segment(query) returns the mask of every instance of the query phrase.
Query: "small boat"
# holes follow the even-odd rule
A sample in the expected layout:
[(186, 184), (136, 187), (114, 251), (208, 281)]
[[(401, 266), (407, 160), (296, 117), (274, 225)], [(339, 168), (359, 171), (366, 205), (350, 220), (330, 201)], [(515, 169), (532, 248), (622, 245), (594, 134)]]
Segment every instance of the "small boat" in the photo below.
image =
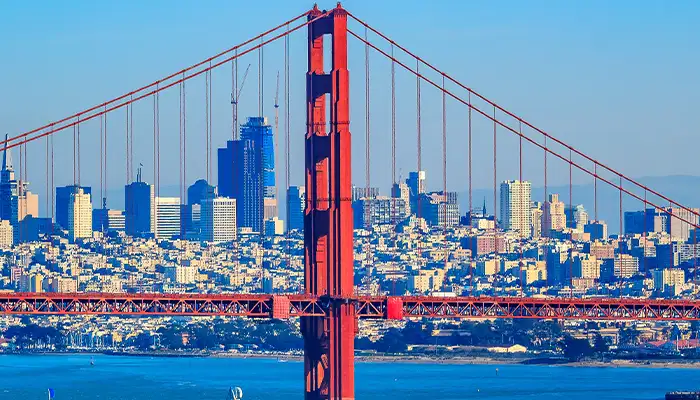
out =
[(91, 357), (90, 362), (90, 366), (94, 366), (95, 364), (94, 359), (95, 358)]
[(234, 388), (230, 387), (228, 393), (227, 400), (241, 400), (243, 396), (243, 393), (241, 388), (240, 387), (236, 387)]

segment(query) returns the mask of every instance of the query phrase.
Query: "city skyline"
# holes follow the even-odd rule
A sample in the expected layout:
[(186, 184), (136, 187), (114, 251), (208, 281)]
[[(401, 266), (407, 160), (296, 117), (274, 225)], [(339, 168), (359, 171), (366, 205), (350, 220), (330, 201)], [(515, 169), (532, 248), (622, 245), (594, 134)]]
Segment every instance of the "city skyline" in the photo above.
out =
[[(0, 353), (98, 351), (145, 355), (260, 355), (277, 357), (303, 354), (303, 396), (308, 400), (355, 399), (355, 356), (384, 357), (394, 363), (398, 356), (484, 363), (631, 365), (671, 356), (671, 362), (700, 365), (700, 209), (697, 188), (669, 175), (662, 183), (675, 189), (663, 192), (633, 179), (630, 170), (640, 174), (695, 173), (694, 125), (687, 117), (695, 108), (693, 33), (700, 4), (639, 7), (635, 3), (530, 5), (503, 0), (498, 5), (461, 3), (402, 18), (396, 6), (313, 8), (237, 46), (143, 87), (27, 133), (5, 136), (20, 151), (4, 151), (0, 176)], [(49, 60), (63, 38), (74, 47), (87, 31), (98, 45), (86, 62), (78, 52), (40, 68), (61, 86), (86, 65), (107, 55), (130, 65), (116, 76), (96, 67), (80, 77), (89, 81), (99, 71), (102, 84), (73, 85), (61, 102), (36, 110), (31, 119), (133, 78), (152, 69), (148, 57), (118, 57), (123, 48), (99, 41), (101, 30), (79, 22), (87, 15), (92, 26), (118, 33), (113, 24), (126, 11), (108, 12), (113, 4), (82, 6), (64, 30), (44, 36), (58, 44), (45, 51), (31, 39), (52, 25), (27, 30), (2, 53), (28, 64), (26, 71), (12, 74), (9, 126), (26, 125), (29, 109), (13, 110), (42, 78), (21, 80), (37, 66), (12, 52), (31, 48)], [(205, 23), (196, 19), (208, 6), (166, 9), (150, 29), (140, 46), (166, 38), (182, 57), (198, 54), (223, 39), (216, 25), (226, 7)], [(235, 8), (246, 13), (239, 27), (257, 31), (285, 5), (265, 15), (258, 4)], [(187, 37), (209, 39), (193, 47), (163, 27), (187, 14), (193, 23), (177, 27), (208, 28)], [(149, 3), (127, 25), (138, 35), (141, 18), (156, 8)], [(387, 13), (396, 33), (371, 19)], [(161, 190), (179, 178), (177, 195)], [(156, 65), (178, 64), (161, 53)], [(691, 201), (679, 203), (675, 190), (685, 191)], [(263, 378), (279, 380), (272, 363)], [(561, 395), (558, 389), (517, 393)], [(478, 387), (458, 387), (461, 393), (481, 392)], [(445, 58), (458, 72), (437, 66)], [(116, 185), (124, 188), (117, 197), (107, 192)], [(24, 7), (9, 6), (22, 20)], [(0, 99), (0, 121), (6, 112)]]
[[(468, 15), (481, 15), (473, 28), (457, 28), (451, 33), (475, 46), (493, 47), (487, 54), (510, 54), (497, 50), (508, 43), (540, 39), (538, 50), (563, 55), (546, 63), (534, 58), (517, 68), (496, 58), (487, 58), (488, 62), (460, 62), (463, 56), (460, 52), (432, 50), (428, 42), (387, 18), (377, 15), (377, 22), (413, 43), (418, 53), (440, 57), (438, 64), (462, 79), (468, 70), (469, 81), (475, 88), (492, 94), (511, 108), (523, 111), (523, 115), (573, 145), (580, 146), (602, 160), (619, 160), (619, 149), (626, 148), (625, 170), (635, 171), (644, 166), (644, 154), (653, 150), (668, 155), (663, 146), (671, 146), (672, 137), (692, 137), (680, 118), (673, 118), (685, 109), (697, 108), (690, 94), (697, 92), (698, 81), (687, 68), (696, 55), (683, 45), (691, 35), (683, 34), (698, 28), (687, 25), (698, 5), (684, 1), (662, 10), (651, 7), (638, 12), (654, 13), (658, 23), (668, 27), (651, 37), (643, 52), (636, 46), (622, 47), (623, 43), (639, 41), (650, 34), (633, 23), (639, 16), (624, 14), (624, 4), (606, 5), (606, 11), (617, 17), (617, 26), (595, 12), (595, 5), (548, 6), (546, 12), (539, 16), (541, 28), (524, 30), (500, 29), (492, 40), (490, 35), (477, 42), (471, 35), (492, 26), (503, 26), (496, 22), (495, 10), (516, 24), (521, 20), (515, 17), (526, 10), (514, 2), (503, 2), (508, 8), (495, 4), (475, 4), (468, 11)], [(130, 76), (119, 76), (109, 85), (92, 85), (91, 97), (73, 95), (72, 100), (60, 101), (57, 96), (68, 93), (46, 74), (36, 74), (31, 83), (44, 91), (40, 94), (27, 89), (18, 92), (19, 97), (0, 108), (6, 132), (17, 133), (29, 126), (38, 126), (55, 117), (94, 103), (93, 99), (115, 92), (111, 87), (133, 87), (159, 76), (153, 69), (128, 69)], [(629, 93), (631, 79), (642, 77), (648, 82), (657, 70), (667, 64), (673, 65), (675, 73), (664, 78), (683, 83), (672, 85), (678, 93), (669, 97), (678, 104), (662, 102), (663, 111), (641, 113), (652, 119), (639, 126), (617, 127), (623, 130), (603, 131), (602, 126), (583, 119), (587, 115), (597, 115), (613, 105), (609, 103), (627, 93), (628, 99), (642, 98)], [(57, 45), (71, 47), (70, 40), (91, 44), (104, 40), (110, 42), (109, 51), (125, 55), (127, 59), (143, 55), (145, 47), (155, 48), (163, 38), (154, 35), (147, 44), (134, 39), (140, 30), (149, 29), (137, 22), (126, 36), (118, 26), (123, 10), (110, 10), (111, 18), (91, 17), (107, 4), (81, 10), (78, 18), (84, 18), (91, 33), (90, 37), (68, 25), (58, 24), (53, 33)], [(213, 142), (220, 145), (230, 136), (230, 77), (223, 71), (213, 75)], [(204, 136), (203, 81), (201, 91), (191, 86), (189, 125), (192, 150), (188, 165), (188, 176), (205, 178), (202, 164), (194, 162), (205, 155), (202, 141), (193, 139)], [(232, 36), (243, 37), (252, 30), (244, 22), (232, 33), (200, 41), (190, 38), (185, 41), (187, 51), (177, 56), (163, 49), (159, 56), (171, 65), (188, 65), (196, 55), (213, 53), (228, 46)], [(589, 68), (580, 68), (578, 80), (604, 79), (610, 99), (598, 97), (595, 102), (585, 101), (591, 90), (577, 91), (555, 79), (573, 71), (568, 59), (581, 61)], [(115, 155), (111, 160), (107, 182), (108, 190), (125, 184), (123, 160), (118, 154), (122, 151), (122, 120), (114, 118), (109, 121), (110, 148)], [(415, 124), (399, 118), (400, 133), (398, 168), (405, 173), (415, 169)], [(150, 167), (149, 107), (145, 105), (135, 113), (138, 144), (134, 160)], [(56, 187), (72, 184), (70, 168), (70, 133), (64, 132), (56, 136), (57, 160)], [(353, 163), (356, 167), (355, 182), (361, 182), (364, 125), (361, 107), (355, 107), (352, 118), (355, 146)], [(256, 58), (241, 63), (241, 71), (249, 61), (252, 65), (250, 79), (242, 95), (240, 115), (257, 115)], [(388, 151), (387, 135), (389, 124), (383, 112), (374, 112), (372, 131), (377, 155)], [(450, 190), (463, 191), (466, 180), (464, 168), (459, 168), (460, 153), (451, 152), (448, 156)], [(527, 78), (534, 85), (563, 102), (541, 103), (547, 114), (529, 104), (536, 103), (521, 77), (533, 70), (543, 71)], [(303, 109), (292, 109), (292, 156), (302, 155)], [(161, 107), (162, 131), (177, 131), (175, 100), (164, 94)], [(266, 68), (265, 75), (263, 115), (273, 115), (276, 68)], [(463, 149), (457, 136), (463, 125), (463, 114), (448, 104), (448, 131), (454, 139), (450, 148)], [(692, 163), (658, 163), (653, 175), (694, 174)], [(434, 175), (440, 171), (437, 144), (425, 143), (424, 167)], [(99, 70), (111, 68), (104, 61), (114, 62), (107, 52), (98, 48), (96, 57), (84, 57), (84, 65)], [(174, 171), (177, 160), (177, 150), (163, 142), (162, 170)], [(584, 54), (576, 54), (577, 44), (587, 55), (611, 57), (619, 62), (604, 64), (609, 77), (602, 75), (603, 64), (594, 69)], [(99, 123), (91, 121), (82, 126), (84, 146), (97, 144)], [(378, 159), (371, 169), (384, 188), (391, 184), (386, 161)], [(44, 167), (35, 163), (27, 174), (43, 200), (46, 194), (40, 179)], [(354, 76), (351, 96), (358, 101), (362, 96), (362, 65), (351, 65)], [(416, 3), (407, 8), (416, 11), (408, 14), (408, 19), (437, 17), (437, 11)], [(515, 165), (507, 159), (500, 160), (498, 182), (516, 177)], [(52, 106), (41, 113), (26, 113), (30, 92), (33, 98), (46, 101)], [(90, 73), (76, 74), (64, 69), (65, 82), (86, 84), (94, 75)], [(83, 167), (81, 184), (98, 188), (100, 183), (95, 171)], [(31, 60), (33, 55), (27, 54), (12, 41), (0, 45), (2, 51)], [(23, 5), (13, 5), (15, 19), (0, 29), (12, 29), (12, 24), (21, 22), (28, 11)], [(385, 111), (388, 100), (382, 89), (372, 93), (373, 106)], [(626, 58), (647, 60), (647, 56), (656, 62), (636, 63), (635, 74), (629, 74), (621, 60)], [(292, 164), (290, 184), (302, 185), (302, 164)], [(40, 48), (47, 43), (34, 35), (22, 36), (27, 48)], [(615, 140), (614, 144), (589, 148), (580, 140), (584, 136), (603, 141)], [(272, 8), (271, 19), (299, 6), (283, 2)], [(514, 142), (499, 134), (499, 145), (504, 153), (515, 151)], [(161, 174), (161, 188), (177, 186), (177, 175)], [(475, 174), (475, 187), (487, 188), (492, 178), (488, 174)], [(542, 186), (541, 178), (526, 163), (525, 178), (530, 177), (534, 187)], [(298, 104), (303, 91), (298, 79), (291, 79), (293, 99)], [(577, 18), (577, 24), (566, 25), (562, 22), (572, 18), (577, 12), (591, 17), (586, 26)], [(549, 179), (551, 184), (563, 184), (568, 180), (553, 167)], [(496, 80), (490, 64), (499, 64), (498, 71), (513, 78), (507, 81)], [(427, 92), (426, 115), (437, 120), (437, 108), (427, 106), (434, 96)], [(423, 129), (427, 134), (439, 131), (439, 127), (426, 118)], [(271, 64), (281, 62), (281, 53), (269, 51), (265, 55)], [(635, 138), (658, 136), (661, 131), (667, 140), (657, 143)], [(415, 104), (401, 101), (398, 111), (406, 115)], [(83, 154), (83, 166), (98, 162), (95, 155)], [(604, 33), (611, 46), (600, 48), (594, 46)], [(351, 2), (348, 6), (369, 12), (369, 5)], [(584, 184), (591, 181), (574, 173), (574, 184)], [(94, 47), (82, 46), (64, 53), (78, 54)], [(653, 44), (674, 43), (673, 53)], [(391, 8), (390, 3), (371, 6), (375, 13), (384, 8)], [(553, 29), (561, 30), (556, 40), (545, 35)], [(226, 24), (210, 21), (212, 28), (221, 31)], [(182, 10), (171, 15), (173, 22), (184, 16)], [(378, 73), (385, 73), (381, 64), (375, 63), (373, 68)], [(628, 120), (622, 112), (618, 109), (617, 121)], [(12, 81), (1, 82), (10, 90), (16, 84)], [(304, 72), (292, 70), (291, 77), (300, 77)], [(664, 123), (681, 125), (660, 130)], [(39, 22), (34, 15), (25, 27)], [(152, 8), (145, 8), (141, 17), (145, 19)], [(284, 162), (278, 153), (276, 165), (283, 166)], [(8, 64), (8, 76), (17, 76)], [(44, 216), (45, 200), (38, 204)], [(205, 43), (203, 47), (192, 48), (192, 43)], [(607, 28), (607, 30), (587, 29), (583, 26)], [(278, 187), (284, 190), (283, 179), (278, 179)], [(678, 161), (693, 158), (679, 154)], [(148, 180), (152, 181), (152, 168), (148, 168)], [(235, 8), (244, 9), (251, 5), (239, 4)], [(204, 11), (187, 9), (199, 16)], [(584, 31), (591, 32), (592, 37), (581, 36)], [(103, 26), (90, 26), (99, 19)], [(40, 151), (30, 146), (30, 155)], [(673, 147), (675, 153), (689, 150)], [(480, 132), (488, 131), (488, 127), (480, 126)], [(475, 156), (477, 165), (484, 160)], [(221, 3), (216, 8), (231, 7)], [(489, 135), (481, 134), (483, 142)], [(123, 39), (114, 41), (115, 34)], [(466, 6), (455, 4), (458, 10)], [(576, 107), (579, 101), (586, 107)], [(645, 108), (638, 105), (635, 112)], [(56, 23), (47, 21), (46, 27)]]

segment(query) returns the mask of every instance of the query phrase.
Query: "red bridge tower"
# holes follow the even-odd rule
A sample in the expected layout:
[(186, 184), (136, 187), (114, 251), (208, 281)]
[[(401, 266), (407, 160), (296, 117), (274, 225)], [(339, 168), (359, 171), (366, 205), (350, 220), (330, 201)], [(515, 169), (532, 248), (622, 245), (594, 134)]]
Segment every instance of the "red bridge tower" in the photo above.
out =
[[(328, 14), (308, 25), (307, 120), (307, 129), (305, 141), (305, 181), (306, 185), (305, 230), (305, 286), (307, 294), (320, 296), (327, 311), (325, 317), (302, 317), (301, 324), (305, 345), (305, 399), (310, 400), (326, 399), (339, 400), (354, 400), (354, 339), (357, 327), (356, 311), (351, 299), (353, 292), (353, 219), (351, 204), (351, 135), (349, 129), (349, 75), (347, 67), (347, 12), (339, 5)], [(324, 36), (330, 36), (332, 65), (330, 71), (324, 71)], [(311, 21), (324, 13), (315, 6), (308, 16)], [(330, 121), (326, 121), (327, 106)]]

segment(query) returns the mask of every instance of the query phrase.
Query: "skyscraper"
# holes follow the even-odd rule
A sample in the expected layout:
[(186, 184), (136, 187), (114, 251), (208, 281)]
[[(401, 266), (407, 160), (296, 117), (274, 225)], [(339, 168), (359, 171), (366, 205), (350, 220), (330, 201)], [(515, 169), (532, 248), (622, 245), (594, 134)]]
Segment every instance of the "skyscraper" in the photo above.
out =
[(267, 119), (262, 117), (250, 117), (245, 125), (241, 127), (241, 140), (228, 141), (226, 147), (218, 150), (219, 195), (234, 198), (236, 202), (238, 226), (250, 228), (255, 232), (263, 233), (263, 221), (266, 215), (266, 207), (268, 218), (277, 214), (276, 194), (274, 164), (274, 145), (271, 126), (267, 124)]
[(287, 224), (289, 230), (304, 230), (304, 219), (305, 197), (305, 186), (290, 186), (287, 191)]
[(455, 226), (459, 224), (460, 215), (456, 192), (447, 192), (447, 196), (441, 192), (433, 192), (421, 194), (418, 203), (420, 203), (420, 216), (425, 219), (426, 223), (433, 226)]
[(84, 193), (82, 189), (79, 188), (71, 194), (68, 209), (68, 228), (70, 240), (74, 241), (77, 239), (92, 237), (92, 210), (91, 195)]
[[(38, 196), (28, 191), (28, 183), (16, 179), (12, 163), (11, 151), (4, 149), (3, 156), (2, 169), (0, 172), (0, 219), (9, 221), (13, 229), (13, 239), (15, 243), (19, 243), (20, 231), (19, 222), (23, 220), (25, 216), (30, 215), (34, 217), (38, 217)], [(6, 135), (4, 140), (8, 141), (8, 135)]]
[(179, 237), (180, 233), (181, 219), (181, 205), (179, 197), (155, 197), (155, 217), (156, 223), (154, 235), (156, 239), (170, 239), (174, 237)]
[(126, 234), (132, 236), (143, 236), (155, 233), (155, 195), (153, 186), (141, 181), (141, 168), (139, 168), (137, 174), (137, 181), (125, 186), (125, 226)]
[(410, 192), (410, 204), (412, 214), (417, 214), (418, 208), (418, 199), (421, 194), (425, 193), (426, 171), (415, 171), (413, 172), (409, 172), (409, 176), (406, 181), (408, 187)]
[(68, 223), (69, 215), (68, 211), (71, 195), (79, 189), (82, 189), (83, 193), (91, 195), (91, 187), (87, 186), (73, 185), (68, 185), (70, 186), (56, 187), (55, 192), (55, 212), (56, 224), (63, 229), (68, 229)]
[(274, 138), (271, 125), (269, 125), (266, 117), (248, 117), (246, 124), (241, 126), (241, 140), (249, 140), (254, 142), (256, 151), (261, 155), (259, 161), (262, 174), (263, 196), (266, 198), (276, 198), (275, 165)]
[(566, 223), (567, 227), (580, 231), (583, 231), (585, 225), (588, 221), (588, 214), (583, 205), (579, 204), (574, 206), (565, 206)]
[(233, 241), (237, 239), (236, 208), (236, 200), (224, 197), (217, 197), (215, 198), (207, 198), (202, 201), (201, 206), (201, 230), (200, 241), (216, 243)]
[(121, 210), (102, 208), (100, 209), (93, 209), (92, 223), (93, 225), (93, 231), (104, 232), (108, 232), (125, 231), (125, 219), (124, 212)]
[(408, 186), (405, 182), (399, 182), (392, 185), (392, 190), (391, 194), (393, 198), (403, 199), (405, 206), (405, 213), (407, 216), (411, 214), (410, 195), (410, 190)]
[[(188, 233), (190, 237), (197, 237), (201, 229), (200, 225), (201, 205), (203, 201), (217, 196), (217, 186), (209, 185), (207, 181), (203, 179), (199, 179), (187, 189), (187, 204), (182, 207), (181, 216), (181, 234), (186, 236)], [(221, 154), (221, 148), (218, 153)]]
[(564, 203), (559, 200), (558, 194), (550, 194), (547, 200), (543, 205), (542, 228), (542, 235), (546, 237), (550, 237), (553, 231), (562, 231), (566, 226), (566, 216), (564, 210)]
[(503, 221), (503, 229), (518, 232), (521, 237), (530, 237), (532, 233), (531, 220), (532, 216), (531, 205), (532, 207), (531, 196), (531, 183), (527, 181), (510, 180), (502, 182), (500, 189), (500, 214)]

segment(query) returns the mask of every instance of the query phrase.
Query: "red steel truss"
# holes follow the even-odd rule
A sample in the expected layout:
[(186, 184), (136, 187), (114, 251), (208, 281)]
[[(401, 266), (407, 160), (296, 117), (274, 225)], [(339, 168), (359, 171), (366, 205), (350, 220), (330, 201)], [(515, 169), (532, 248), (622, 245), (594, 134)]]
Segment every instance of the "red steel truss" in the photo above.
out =
[(347, 298), (306, 295), (233, 294), (225, 295), (198, 294), (188, 295), (144, 294), (97, 294), (25, 293), (2, 293), (0, 297), (0, 314), (33, 315), (69, 315), (176, 316), (239, 316), (257, 318), (327, 317), (340, 302), (352, 306), (358, 318), (371, 319), (435, 318), (482, 319), (528, 319), (615, 320), (644, 320), (653, 321), (700, 320), (700, 301), (694, 300), (604, 299), (499, 297), (351, 297)]

